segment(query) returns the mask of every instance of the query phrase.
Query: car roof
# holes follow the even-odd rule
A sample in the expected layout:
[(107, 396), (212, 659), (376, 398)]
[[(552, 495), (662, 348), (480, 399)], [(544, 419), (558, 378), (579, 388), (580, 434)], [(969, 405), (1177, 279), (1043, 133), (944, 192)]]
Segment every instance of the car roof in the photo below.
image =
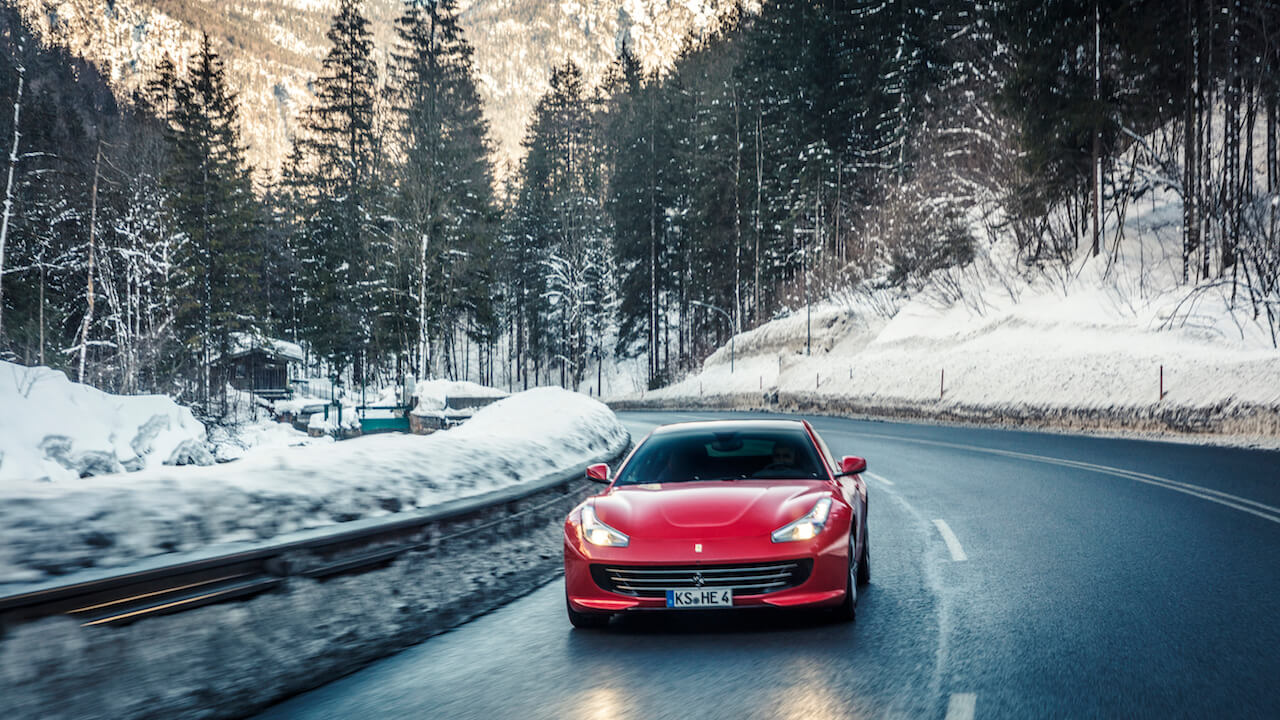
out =
[(685, 422), (660, 426), (652, 432), (652, 436), (676, 436), (680, 435), (710, 432), (727, 432), (757, 430), (769, 430), (796, 431), (805, 432), (805, 424), (799, 420), (769, 419), (746, 419), (744, 420), (717, 420)]

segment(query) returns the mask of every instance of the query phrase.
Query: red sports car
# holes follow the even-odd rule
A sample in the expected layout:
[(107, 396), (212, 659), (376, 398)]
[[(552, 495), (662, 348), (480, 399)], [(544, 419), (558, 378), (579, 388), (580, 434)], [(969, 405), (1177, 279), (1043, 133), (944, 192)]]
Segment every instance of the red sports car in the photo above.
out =
[(683, 608), (794, 607), (832, 608), (841, 619), (853, 620), (859, 587), (869, 581), (866, 486), (860, 475), (867, 467), (862, 457), (844, 457), (838, 462), (807, 421), (745, 420), (684, 423), (659, 427), (634, 449), (614, 478), (604, 464), (588, 467), (587, 477), (610, 486), (573, 509), (566, 520), (564, 536), (565, 581), (568, 616), (575, 627), (602, 627), (619, 612)]

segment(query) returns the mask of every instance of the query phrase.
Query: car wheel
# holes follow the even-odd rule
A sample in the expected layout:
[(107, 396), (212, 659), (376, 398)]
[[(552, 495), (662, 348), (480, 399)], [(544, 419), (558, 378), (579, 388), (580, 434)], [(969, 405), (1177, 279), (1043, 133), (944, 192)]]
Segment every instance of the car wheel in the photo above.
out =
[(854, 560), (854, 547), (851, 539), (849, 556), (850, 558), (849, 567), (846, 577), (846, 592), (842, 603), (834, 609), (835, 619), (842, 622), (849, 622), (856, 619), (857, 590), (858, 584), (857, 579), (861, 573), (859, 566)]
[(869, 532), (864, 528), (864, 537), (862, 554), (860, 562), (858, 564), (856, 583), (859, 586), (866, 586), (870, 581), (869, 550)]
[(575, 628), (584, 629), (598, 629), (607, 626), (611, 618), (611, 614), (605, 613), (585, 613), (574, 610), (566, 597), (566, 608), (569, 619), (571, 623)]

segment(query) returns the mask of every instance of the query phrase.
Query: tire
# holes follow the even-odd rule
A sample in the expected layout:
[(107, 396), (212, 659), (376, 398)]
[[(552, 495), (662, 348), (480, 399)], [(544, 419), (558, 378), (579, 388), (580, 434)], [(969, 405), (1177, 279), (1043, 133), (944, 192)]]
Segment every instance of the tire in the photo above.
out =
[(869, 549), (869, 533), (864, 527), (864, 538), (862, 556), (858, 566), (856, 582), (857, 586), (865, 586), (869, 584), (870, 580)]
[(861, 575), (860, 565), (855, 568), (853, 543), (851, 539), (849, 556), (850, 558), (849, 567), (846, 577), (846, 592), (842, 603), (833, 610), (834, 619), (840, 622), (851, 622), (856, 619), (857, 591), (858, 584), (857, 577)]
[(576, 628), (581, 629), (600, 629), (607, 626), (611, 618), (611, 614), (607, 613), (585, 613), (574, 610), (566, 597), (566, 608), (570, 623)]

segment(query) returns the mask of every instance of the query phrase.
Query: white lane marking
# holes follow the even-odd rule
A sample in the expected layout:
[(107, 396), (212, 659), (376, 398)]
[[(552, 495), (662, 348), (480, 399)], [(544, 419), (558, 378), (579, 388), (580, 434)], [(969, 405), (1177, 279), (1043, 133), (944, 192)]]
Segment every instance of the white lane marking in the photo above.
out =
[(955, 693), (950, 696), (949, 702), (945, 718), (945, 720), (973, 720), (975, 713), (977, 697), (975, 693)]
[(884, 477), (874, 473), (866, 472), (865, 474), (870, 477), (888, 486), (893, 486), (895, 483), (891, 481)]
[(1280, 508), (1225, 492), (1149, 474), (1108, 466), (1085, 462), (971, 445), (879, 434), (871, 436), (887, 439), (959, 449), (1092, 471), (1159, 487), (1199, 498), (1250, 514), (1280, 525)]
[(956, 535), (945, 521), (941, 519), (935, 519), (931, 522), (936, 526), (948, 548), (953, 561), (966, 561), (967, 557)]

